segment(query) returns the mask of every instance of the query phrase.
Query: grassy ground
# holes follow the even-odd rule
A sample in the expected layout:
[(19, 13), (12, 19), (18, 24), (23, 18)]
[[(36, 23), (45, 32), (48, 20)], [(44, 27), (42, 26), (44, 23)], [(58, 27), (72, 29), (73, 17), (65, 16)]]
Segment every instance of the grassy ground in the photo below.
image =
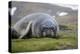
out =
[[(12, 39), (12, 52), (25, 52), (38, 51), (43, 51), (56, 50), (70, 49), (74, 49), (78, 48), (77, 44), (78, 46), (77, 41), (77, 32), (75, 31), (76, 29), (74, 28), (76, 27), (71, 25), (71, 27), (69, 29), (71, 30), (66, 30), (60, 31), (59, 36), (59, 38), (58, 39), (54, 38), (50, 38), (46, 37), (42, 38), (38, 38), (24, 39)], [(70, 26), (70, 25), (69, 25), (69, 26)]]

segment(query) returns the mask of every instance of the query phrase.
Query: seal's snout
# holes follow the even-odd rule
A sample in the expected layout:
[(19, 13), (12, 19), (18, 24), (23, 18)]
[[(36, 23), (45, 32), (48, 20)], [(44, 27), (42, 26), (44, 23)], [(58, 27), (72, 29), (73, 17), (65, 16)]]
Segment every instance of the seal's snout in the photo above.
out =
[(54, 36), (54, 29), (55, 31), (54, 27), (48, 24), (49, 25), (44, 25), (42, 28), (42, 35), (45, 36)]

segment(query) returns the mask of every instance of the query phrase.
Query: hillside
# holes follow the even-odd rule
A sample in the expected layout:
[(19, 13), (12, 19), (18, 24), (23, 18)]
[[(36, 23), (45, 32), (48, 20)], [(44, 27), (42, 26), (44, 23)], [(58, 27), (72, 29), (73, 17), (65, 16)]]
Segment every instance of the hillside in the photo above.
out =
[[(12, 21), (13, 26), (18, 20), (29, 14), (37, 12), (41, 12), (49, 14), (52, 16), (55, 16), (56, 19), (60, 24), (68, 21), (68, 22), (73, 23), (74, 21), (77, 22), (77, 17), (78, 13), (77, 15), (78, 11), (79, 10), (73, 10), (70, 8), (61, 6), (54, 4), (42, 3), (38, 3), (24, 2), (17, 2), (13, 1), (12, 4), (12, 8), (15, 7), (16, 7), (16, 12), (15, 10), (14, 14), (11, 19)], [(65, 12), (69, 14), (65, 16), (59, 16), (57, 13), (60, 12)], [(63, 20), (65, 21), (62, 21)]]

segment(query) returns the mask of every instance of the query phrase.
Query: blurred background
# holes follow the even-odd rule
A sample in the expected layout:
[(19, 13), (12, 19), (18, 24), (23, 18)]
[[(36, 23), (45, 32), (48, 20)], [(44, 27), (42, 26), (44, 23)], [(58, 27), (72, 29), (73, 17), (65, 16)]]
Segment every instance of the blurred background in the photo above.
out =
[(16, 1), (18, 2), (14, 1), (13, 2), (9, 2), (11, 3), (11, 7), (9, 8), (11, 16), (11, 21), (13, 26), (18, 20), (19, 20), (29, 14), (37, 12), (41, 12), (49, 14), (53, 17), (55, 17), (55, 18), (59, 24), (66, 24), (64, 23), (69, 24), (67, 23), (73, 24), (77, 24), (78, 10), (78, 6), (77, 5), (63, 4), (55, 4), (41, 3), (37, 3), (33, 2), (35, 3), (29, 2), (20, 2)]

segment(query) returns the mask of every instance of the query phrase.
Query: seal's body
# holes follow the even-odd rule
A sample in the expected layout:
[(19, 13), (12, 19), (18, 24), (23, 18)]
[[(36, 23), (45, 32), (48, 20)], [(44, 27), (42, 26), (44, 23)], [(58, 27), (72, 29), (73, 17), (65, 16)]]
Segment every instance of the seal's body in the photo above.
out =
[(13, 29), (14, 29), (20, 34), (19, 38), (23, 38), (26, 34), (28, 34), (31, 29), (31, 34), (32, 36), (36, 36), (40, 37), (41, 36), (45, 36), (49, 35), (52, 36), (56, 36), (57, 32), (59, 31), (59, 27), (57, 22), (56, 22), (55, 18), (54, 18), (47, 14), (43, 13), (32, 13), (34, 14), (30, 14), (19, 20), (13, 27)]

